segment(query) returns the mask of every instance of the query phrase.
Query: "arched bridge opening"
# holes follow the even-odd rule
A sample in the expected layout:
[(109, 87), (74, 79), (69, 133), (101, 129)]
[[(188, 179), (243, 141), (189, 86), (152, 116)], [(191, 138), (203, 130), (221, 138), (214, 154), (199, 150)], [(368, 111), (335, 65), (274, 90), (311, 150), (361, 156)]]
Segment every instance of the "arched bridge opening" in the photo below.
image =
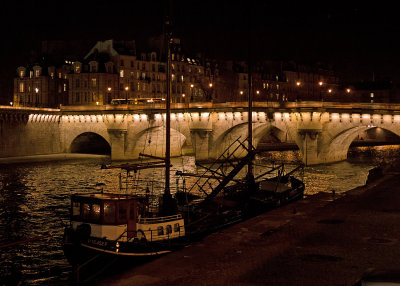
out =
[(85, 132), (76, 137), (72, 142), (70, 148), (70, 152), (73, 153), (96, 154), (103, 155), (111, 155), (111, 147), (107, 141), (101, 136), (95, 133), (91, 132)]
[(375, 127), (362, 131), (361, 131), (353, 141), (351, 144), (351, 147), (357, 146), (384, 145), (400, 145), (400, 136), (396, 134), (389, 130), (379, 127)]

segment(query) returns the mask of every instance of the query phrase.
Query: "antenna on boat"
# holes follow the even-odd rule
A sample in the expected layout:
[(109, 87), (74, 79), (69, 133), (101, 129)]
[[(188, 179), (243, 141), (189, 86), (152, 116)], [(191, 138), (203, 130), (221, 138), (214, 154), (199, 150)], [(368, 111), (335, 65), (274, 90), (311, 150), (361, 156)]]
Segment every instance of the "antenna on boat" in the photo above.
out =
[(170, 215), (176, 213), (177, 207), (176, 200), (171, 196), (170, 187), (170, 168), (171, 164), (170, 155), (170, 132), (171, 127), (170, 120), (171, 98), (171, 41), (172, 43), (171, 18), (170, 18), (172, 7), (172, 1), (168, 1), (168, 7), (167, 16), (164, 23), (165, 35), (166, 62), (166, 80), (167, 84), (166, 107), (166, 139), (165, 162), (165, 190), (163, 196), (163, 201), (161, 209), (161, 213), (164, 215)]
[(171, 93), (171, 85), (170, 81), (171, 73), (170, 64), (171, 66), (170, 59), (170, 55), (171, 51), (170, 47), (172, 38), (171, 31), (171, 21), (169, 16), (167, 16), (165, 22), (165, 35), (166, 55), (167, 59), (166, 60), (166, 80), (167, 84), (166, 85), (167, 89), (166, 102), (166, 139), (165, 162), (166, 167), (165, 170), (165, 191), (164, 195), (170, 195), (170, 115)]
[[(248, 11), (248, 139), (247, 137), (248, 143), (248, 152), (254, 152), (253, 147), (252, 138), (253, 140), (252, 120), (252, 116), (253, 108), (252, 104), (253, 100), (252, 83), (252, 61), (251, 46), (252, 48), (251, 41), (251, 16), (252, 6), (250, 1)], [(248, 180), (252, 180), (254, 183), (253, 167), (252, 158), (248, 163), (248, 172), (247, 174)]]

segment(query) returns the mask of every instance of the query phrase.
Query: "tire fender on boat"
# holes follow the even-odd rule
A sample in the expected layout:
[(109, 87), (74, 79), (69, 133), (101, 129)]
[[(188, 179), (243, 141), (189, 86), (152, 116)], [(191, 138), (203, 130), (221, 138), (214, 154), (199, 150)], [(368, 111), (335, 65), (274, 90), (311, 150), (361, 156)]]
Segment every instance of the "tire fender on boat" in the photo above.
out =
[(90, 237), (91, 231), (91, 226), (88, 224), (81, 224), (77, 226), (75, 233), (75, 239), (79, 242), (85, 241)]

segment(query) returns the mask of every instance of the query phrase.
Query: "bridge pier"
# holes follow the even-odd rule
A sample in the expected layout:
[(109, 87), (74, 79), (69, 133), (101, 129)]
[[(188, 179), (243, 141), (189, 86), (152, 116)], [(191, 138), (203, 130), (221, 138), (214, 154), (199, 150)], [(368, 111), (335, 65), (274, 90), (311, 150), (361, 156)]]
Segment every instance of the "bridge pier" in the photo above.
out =
[(321, 131), (319, 130), (299, 130), (299, 134), (302, 140), (302, 145), (301, 143), (302, 148), (299, 149), (301, 150), (303, 157), (303, 162), (306, 166), (309, 165), (319, 164), (320, 163), (318, 155), (318, 137)]
[(211, 131), (202, 129), (192, 129), (191, 132), (191, 136), (192, 144), (195, 155), (196, 160), (202, 161), (206, 161), (210, 159), (209, 148), (210, 135)]
[(111, 160), (122, 160), (126, 159), (125, 155), (125, 151), (126, 139), (127, 130), (121, 129), (110, 129), (106, 130), (108, 131), (110, 137), (111, 147)]

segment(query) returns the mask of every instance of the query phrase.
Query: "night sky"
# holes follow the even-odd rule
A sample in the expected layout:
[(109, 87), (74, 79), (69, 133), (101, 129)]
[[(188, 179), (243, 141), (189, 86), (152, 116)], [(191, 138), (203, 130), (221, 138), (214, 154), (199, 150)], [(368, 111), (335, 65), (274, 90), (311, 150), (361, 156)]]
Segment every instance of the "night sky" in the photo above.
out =
[(41, 40), (82, 40), (82, 47), (89, 47), (98, 40), (115, 39), (135, 39), (138, 47), (149, 37), (162, 33), (163, 18), (168, 10), (172, 11), (175, 35), (181, 38), (186, 50), (193, 52), (204, 52), (208, 57), (242, 59), (247, 58), (249, 14), (251, 16), (252, 49), (254, 58), (275, 60), (282, 59), (308, 64), (319, 62), (330, 64), (336, 70), (343, 73), (350, 81), (371, 80), (373, 72), (376, 79), (388, 78), (400, 83), (400, 18), (394, 1), (388, 2), (338, 4), (334, 1), (318, 2), (324, 6), (319, 6), (314, 3), (306, 4), (302, 1), (277, 1), (273, 4), (268, 1), (171, 1), (172, 8), (168, 9), (167, 1), (100, 1), (28, 1), (24, 0), (7, 4), (2, 1), (0, 13), (2, 44), (1, 49), (2, 58), (0, 88), (0, 103), (4, 103), (6, 98), (12, 96), (12, 79), (18, 66), (26, 64), (33, 55), (32, 51), (39, 50)]

